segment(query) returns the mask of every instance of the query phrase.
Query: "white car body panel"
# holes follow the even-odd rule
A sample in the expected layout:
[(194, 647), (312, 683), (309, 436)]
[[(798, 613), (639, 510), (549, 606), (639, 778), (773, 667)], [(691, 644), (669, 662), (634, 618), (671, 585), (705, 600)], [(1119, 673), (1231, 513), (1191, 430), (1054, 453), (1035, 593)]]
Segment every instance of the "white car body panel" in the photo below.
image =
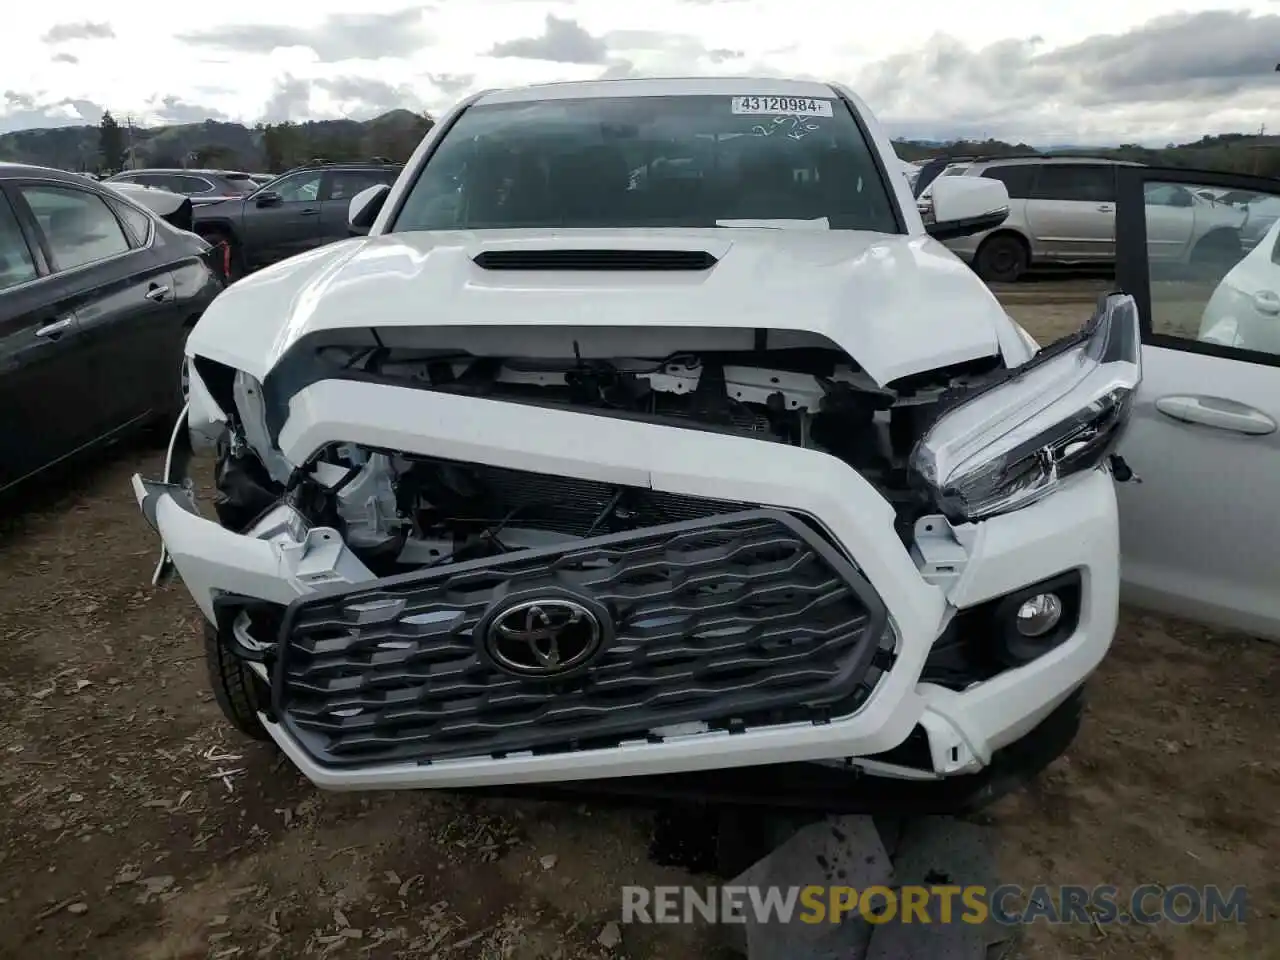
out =
[[(1129, 430), (1120, 450), (1143, 482), (1119, 486), (1124, 585), (1127, 598), (1137, 604), (1280, 639), (1280, 510), (1268, 505), (1280, 476), (1280, 434), (1274, 431), (1280, 419), (1280, 368), (1150, 346), (1144, 347), (1144, 379)], [(1240, 433), (1228, 424), (1216, 429), (1205, 421), (1217, 408), (1238, 416), (1259, 415), (1270, 420), (1271, 432), (1258, 435)], [(1178, 409), (1180, 399), (1206, 406), (1204, 411)]]
[[(420, 330), (429, 308), (433, 345), (453, 344), (443, 327), (632, 327), (764, 328), (823, 336), (845, 349), (881, 385), (906, 375), (1012, 350), (1022, 353), (995, 296), (975, 286), (969, 270), (933, 239), (842, 231), (745, 229), (698, 230), (524, 231), (406, 233), (343, 241), (291, 258), (239, 281), (218, 298), (192, 334), (191, 350), (263, 379), (289, 347), (308, 334), (326, 330)], [(705, 250), (722, 259), (711, 277), (636, 272), (621, 279), (587, 274), (490, 272), (470, 262), (480, 250), (580, 248), (586, 244), (621, 249)]]
[(1213, 291), (1202, 316), (1199, 333), (1200, 341), (1280, 355), (1280, 259), (1280, 220), (1277, 220), (1243, 259), (1231, 269)]

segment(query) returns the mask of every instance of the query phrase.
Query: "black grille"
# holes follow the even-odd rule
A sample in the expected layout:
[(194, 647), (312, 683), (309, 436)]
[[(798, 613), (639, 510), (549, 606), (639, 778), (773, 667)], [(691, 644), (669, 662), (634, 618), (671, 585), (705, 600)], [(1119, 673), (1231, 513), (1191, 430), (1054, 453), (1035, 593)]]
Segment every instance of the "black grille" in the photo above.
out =
[(709, 269), (718, 262), (716, 257), (706, 251), (666, 250), (585, 249), (521, 250), (486, 250), (473, 258), (473, 262), (482, 268), (491, 270), (596, 271), (697, 271)]
[[(273, 675), (273, 710), (318, 762), (335, 765), (586, 749), (653, 737), (654, 728), (694, 721), (730, 731), (793, 721), (822, 722), (856, 711), (874, 687), (887, 660), (871, 663), (882, 645), (888, 659), (892, 645), (884, 606), (869, 584), (821, 536), (797, 518), (777, 511), (756, 510), (604, 536), (548, 549), (526, 550), (385, 579), (375, 585), (299, 599), (286, 614)], [(588, 668), (564, 680), (531, 680), (505, 673), (480, 656), (473, 630), (489, 610), (515, 596), (537, 597), (539, 590), (574, 593), (609, 612), (613, 636)]]

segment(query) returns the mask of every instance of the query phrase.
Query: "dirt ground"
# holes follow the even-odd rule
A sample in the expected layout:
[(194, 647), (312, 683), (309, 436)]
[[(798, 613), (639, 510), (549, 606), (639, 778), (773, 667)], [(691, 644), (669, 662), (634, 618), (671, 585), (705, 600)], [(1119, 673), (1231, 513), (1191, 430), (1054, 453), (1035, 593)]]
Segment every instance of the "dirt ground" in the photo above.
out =
[[(599, 940), (619, 908), (622, 884), (681, 883), (688, 875), (648, 859), (650, 815), (644, 810), (604, 810), (580, 805), (486, 800), (429, 794), (336, 795), (316, 792), (271, 749), (238, 739), (223, 722), (205, 685), (195, 610), (180, 583), (155, 592), (148, 584), (157, 544), (132, 502), (127, 479), (136, 470), (157, 475), (163, 457), (145, 444), (123, 449), (6, 507), (0, 526), (0, 764), (0, 957), (156, 960), (240, 957), (447, 957), (461, 960), (620, 957), (690, 960), (715, 956), (709, 933), (681, 926), (626, 927), (617, 946)], [(992, 807), (1005, 883), (1247, 885), (1248, 923), (1155, 928), (1034, 925), (1014, 955), (1030, 958), (1253, 958), (1279, 955), (1280, 771), (1280, 648), (1128, 610), (1113, 651), (1092, 684), (1084, 729), (1069, 753), (1032, 786)], [(1041, 281), (999, 291), (1014, 316), (1044, 342), (1082, 323), (1106, 281)]]

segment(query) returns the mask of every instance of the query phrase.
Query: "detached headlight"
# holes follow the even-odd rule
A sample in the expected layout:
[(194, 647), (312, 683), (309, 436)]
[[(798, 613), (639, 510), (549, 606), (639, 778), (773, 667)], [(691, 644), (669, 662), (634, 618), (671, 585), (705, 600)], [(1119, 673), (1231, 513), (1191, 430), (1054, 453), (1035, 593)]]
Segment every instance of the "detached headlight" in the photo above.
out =
[(1130, 295), (1111, 295), (1101, 300), (1093, 318), (1079, 334), (1043, 349), (1033, 359), (940, 416), (913, 451), (909, 463), (915, 479), (928, 488), (941, 511), (954, 521), (974, 521), (1027, 506), (1052, 492), (1065, 477), (1098, 467), (1112, 450), (1128, 420), (1141, 375), (1140, 336), (1136, 304)]

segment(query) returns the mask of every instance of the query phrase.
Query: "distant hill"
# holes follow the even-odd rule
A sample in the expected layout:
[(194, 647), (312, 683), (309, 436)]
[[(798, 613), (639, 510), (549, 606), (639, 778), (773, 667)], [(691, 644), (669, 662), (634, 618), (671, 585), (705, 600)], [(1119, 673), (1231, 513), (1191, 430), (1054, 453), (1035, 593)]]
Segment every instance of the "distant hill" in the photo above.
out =
[(895, 151), (902, 159), (910, 161), (939, 156), (958, 157), (962, 156), (995, 157), (1018, 155), (1037, 155), (1054, 156), (1087, 155), (1134, 161), (1156, 166), (1243, 173), (1275, 177), (1280, 176), (1280, 136), (1263, 136), (1247, 134), (1225, 134), (1203, 137), (1196, 141), (1156, 148), (1130, 144), (1115, 146), (1060, 146), (1036, 148), (1024, 143), (1012, 144), (1000, 140), (956, 141), (945, 144), (919, 140), (899, 140), (894, 142)]
[[(241, 124), (213, 121), (144, 128), (134, 127), (131, 133), (131, 167), (211, 166), (273, 172), (317, 156), (333, 160), (354, 160), (380, 156), (404, 161), (433, 123), (430, 117), (403, 110), (395, 110), (367, 121), (337, 120), (247, 127)], [(99, 126), (85, 126), (24, 130), (0, 135), (0, 160), (35, 164), (73, 170), (99, 171)]]

